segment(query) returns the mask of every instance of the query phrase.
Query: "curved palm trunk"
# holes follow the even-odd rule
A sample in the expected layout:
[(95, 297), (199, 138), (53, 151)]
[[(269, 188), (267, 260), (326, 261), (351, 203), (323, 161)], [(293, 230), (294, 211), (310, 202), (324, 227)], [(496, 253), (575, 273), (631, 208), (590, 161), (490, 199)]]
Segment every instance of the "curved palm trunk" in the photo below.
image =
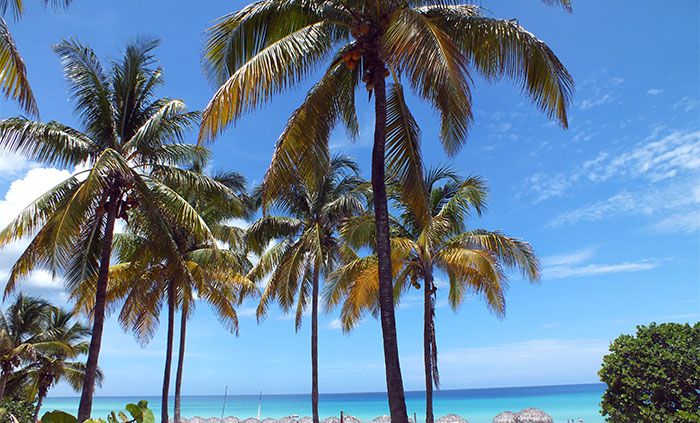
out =
[(11, 372), (12, 371), (11, 364), (7, 363), (2, 363), (1, 369), (0, 372), (0, 399), (3, 399), (5, 395), (5, 391), (7, 379), (8, 379)]
[(180, 331), (179, 348), (175, 387), (174, 412), (174, 423), (180, 423), (181, 417), (181, 393), (184, 364), (186, 337), (187, 315), (187, 306), (183, 303), (180, 326)]
[(311, 318), (312, 322), (311, 337), (312, 378), (312, 413), (313, 423), (320, 423), (318, 408), (319, 397), (318, 380), (318, 301), (319, 279), (319, 273), (318, 266), (315, 266), (313, 275), (312, 298), (312, 305)]
[(168, 306), (168, 321), (167, 336), (166, 357), (163, 381), (161, 405), (161, 423), (168, 423), (168, 411), (169, 393), (170, 381), (172, 362), (174, 331), (175, 297), (175, 283), (170, 281), (167, 288)]
[(407, 423), (408, 420), (398, 351), (395, 316), (391, 263), (391, 254), (389, 236), (389, 218), (385, 180), (385, 153), (387, 112), (386, 105), (386, 82), (383, 74), (384, 64), (376, 55), (373, 61), (374, 77), (375, 112), (375, 124), (374, 143), (372, 155), (372, 173), (371, 177), (375, 215), (376, 237), (376, 247), (378, 259), (379, 287), (379, 299), (388, 397), (392, 423)]
[(436, 359), (433, 347), (435, 343), (434, 320), (434, 316), (435, 312), (433, 298), (433, 279), (432, 274), (427, 274), (424, 279), (424, 331), (423, 336), (424, 358), (425, 383), (426, 401), (426, 423), (434, 423), (433, 402), (433, 383), (435, 376), (433, 372), (433, 367)]
[(93, 324), (90, 343), (78, 412), (77, 422), (81, 423), (90, 418), (100, 350), (105, 318), (106, 297), (113, 237), (118, 205), (115, 196), (113, 194), (107, 204), (107, 219), (100, 260), (100, 264), (96, 286), (95, 303), (93, 311)]
[(38, 399), (36, 407), (34, 412), (33, 421), (35, 422), (39, 422), (39, 418), (40, 410), (43, 404), (43, 400), (44, 400), (48, 392), (48, 388), (44, 387), (40, 389), (39, 390), (38, 395)]

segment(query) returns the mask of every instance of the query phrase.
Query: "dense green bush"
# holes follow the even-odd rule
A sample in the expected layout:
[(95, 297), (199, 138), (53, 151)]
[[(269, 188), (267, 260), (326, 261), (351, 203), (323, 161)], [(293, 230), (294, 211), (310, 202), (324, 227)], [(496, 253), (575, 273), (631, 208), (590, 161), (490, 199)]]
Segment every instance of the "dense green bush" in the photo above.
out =
[(619, 423), (656, 422), (668, 422), (679, 423), (700, 422), (700, 322), (694, 325), (669, 323), (661, 324), (652, 323), (648, 326), (638, 326), (636, 335), (621, 335), (611, 344), (610, 353), (604, 357), (599, 377), (608, 385), (601, 404), (603, 414), (607, 421)]
[[(84, 423), (155, 423), (155, 419), (152, 411), (148, 407), (148, 401), (142, 400), (135, 404), (130, 403), (126, 405), (126, 413), (123, 411), (112, 411), (107, 417), (106, 421), (101, 418), (93, 418), (89, 419)], [(71, 414), (61, 411), (51, 411), (44, 414), (41, 419), (41, 423), (77, 423), (77, 418)]]
[(9, 414), (11, 414), (17, 419), (19, 423), (34, 423), (33, 421), (35, 409), (35, 404), (29, 401), (16, 399), (6, 399), (1, 401), (0, 402), (0, 423), (7, 423), (10, 421)]

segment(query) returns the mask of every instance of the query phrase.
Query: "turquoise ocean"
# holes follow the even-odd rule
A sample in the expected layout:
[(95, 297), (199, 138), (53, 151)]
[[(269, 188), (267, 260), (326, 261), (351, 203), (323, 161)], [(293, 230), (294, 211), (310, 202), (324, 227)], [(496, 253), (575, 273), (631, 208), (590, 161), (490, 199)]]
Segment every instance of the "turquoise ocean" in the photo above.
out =
[[(586, 423), (602, 423), (603, 419), (599, 413), (599, 405), (605, 385), (599, 384), (456, 390), (441, 390), (435, 392), (434, 405), (436, 417), (451, 413), (463, 416), (471, 423), (489, 423), (496, 414), (508, 410), (516, 412), (524, 408), (533, 407), (543, 409), (558, 422), (566, 423), (568, 419), (581, 419)], [(269, 395), (262, 393), (262, 402), (258, 395), (239, 395), (227, 397), (223, 415), (241, 417), (256, 417), (260, 401), (262, 418), (278, 418), (290, 415), (308, 416), (310, 412), (310, 395)], [(322, 417), (338, 416), (341, 410), (364, 421), (368, 421), (378, 416), (388, 414), (386, 395), (382, 393), (352, 393), (348, 394), (320, 394), (320, 413)], [(221, 417), (224, 404), (224, 395), (212, 396), (183, 396), (182, 417)], [(105, 416), (109, 411), (122, 409), (126, 403), (146, 399), (158, 417), (160, 410), (160, 397), (128, 397), (94, 397), (93, 416)], [(78, 405), (78, 397), (48, 397), (42, 411), (58, 409), (75, 413)], [(406, 392), (407, 407), (411, 416), (415, 412), (420, 422), (424, 411), (424, 392)]]

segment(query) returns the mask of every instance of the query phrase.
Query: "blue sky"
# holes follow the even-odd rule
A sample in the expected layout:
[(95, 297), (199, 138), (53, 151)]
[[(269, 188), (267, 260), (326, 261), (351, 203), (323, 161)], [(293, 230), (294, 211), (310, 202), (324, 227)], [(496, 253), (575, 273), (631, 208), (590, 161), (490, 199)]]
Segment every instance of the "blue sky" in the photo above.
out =
[[(509, 81), (489, 85), (476, 78), (474, 101), (476, 121), (465, 149), (449, 162), (439, 147), (434, 113), (414, 99), (410, 100), (423, 131), (425, 160), (432, 164), (450, 163), (463, 174), (483, 175), (491, 189), (488, 212), (471, 226), (497, 229), (530, 241), (543, 260), (543, 282), (533, 286), (512, 275), (506, 320), (497, 320), (478, 298), (467, 302), (456, 315), (439, 301), (437, 332), (443, 389), (593, 382), (610, 340), (650, 321), (696, 321), (700, 319), (700, 53), (699, 6), (695, 0), (631, 2), (578, 1), (571, 16), (533, 0), (482, 1), (495, 17), (514, 18), (551, 46), (575, 78), (577, 90), (570, 112), (570, 130), (564, 131), (547, 120)], [(9, 23), (27, 64), (43, 119), (75, 124), (59, 64), (49, 47), (62, 38), (74, 37), (88, 43), (105, 59), (115, 55), (127, 40), (141, 34), (155, 35), (164, 41), (157, 51), (168, 81), (161, 94), (184, 99), (192, 110), (204, 108), (212, 93), (199, 65), (203, 31), (213, 19), (243, 6), (241, 1), (209, 0), (205, 2), (124, 0), (117, 2), (76, 1), (66, 12), (52, 13), (33, 1), (24, 20)], [(310, 390), (308, 323), (295, 335), (292, 321), (275, 312), (259, 326), (252, 315), (254, 303), (241, 307), (241, 334), (236, 339), (220, 327), (205, 305), (200, 305), (190, 324), (184, 394), (220, 394), (227, 384), (232, 393), (296, 393)], [(385, 389), (379, 322), (367, 318), (350, 336), (340, 333), (333, 313), (322, 317), (320, 336), (321, 392), (378, 391)], [(274, 143), (289, 115), (310, 85), (311, 80), (246, 117), (220, 137), (213, 147), (215, 169), (242, 171), (252, 183), (260, 180), (268, 164)], [(163, 330), (147, 348), (141, 348), (110, 319), (106, 330), (101, 361), (107, 380), (99, 395), (158, 394), (164, 354)], [(68, 174), (68, 170), (49, 169), (3, 153), (0, 157), (0, 224), (4, 224), (39, 193)], [(406, 298), (397, 311), (400, 350), (406, 389), (422, 389), (420, 296)], [(367, 169), (372, 123), (371, 105), (359, 100), (362, 135), (351, 144), (340, 130), (332, 139), (334, 150), (352, 155)], [(52, 280), (46, 272), (36, 272), (24, 286), (26, 290), (61, 302), (60, 280)], [(0, 252), (0, 278), (4, 278), (20, 245)], [(12, 103), (0, 101), (0, 117), (10, 117), (19, 113)], [(58, 386), (52, 395), (70, 394), (68, 387)]]

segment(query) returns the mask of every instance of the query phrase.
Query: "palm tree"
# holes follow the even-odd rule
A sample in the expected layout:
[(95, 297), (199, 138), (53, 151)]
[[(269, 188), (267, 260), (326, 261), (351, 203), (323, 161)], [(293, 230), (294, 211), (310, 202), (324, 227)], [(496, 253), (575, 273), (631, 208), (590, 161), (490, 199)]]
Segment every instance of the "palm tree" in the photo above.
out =
[[(472, 177), (462, 180), (449, 168), (436, 168), (426, 173), (423, 184), (424, 192), (420, 199), (412, 198), (416, 190), (407, 192), (399, 187), (393, 190), (396, 208), (400, 216), (392, 220), (392, 263), (396, 273), (395, 296), (405, 292), (412, 286), (420, 290), (420, 280), (423, 284), (424, 318), (423, 336), (426, 404), (426, 423), (434, 423), (432, 396), (433, 385), (439, 389), (439, 379), (435, 330), (435, 302), (438, 289), (434, 279), (435, 267), (449, 276), (449, 303), (456, 312), (469, 291), (484, 297), (489, 308), (500, 317), (505, 313), (505, 293), (507, 278), (504, 269), (520, 269), (524, 277), (532, 281), (539, 279), (539, 262), (529, 244), (496, 231), (466, 229), (466, 220), (472, 208), (480, 215), (485, 203), (486, 187), (480, 178)], [(377, 256), (357, 257), (336, 272), (328, 286), (327, 301), (329, 308), (344, 300), (341, 322), (344, 330), (350, 330), (358, 321), (365, 310), (377, 311), (378, 307)], [(375, 248), (371, 216), (364, 216), (346, 221), (341, 231), (347, 242), (356, 248)]]
[[(62, 349), (48, 348), (40, 348), (35, 360), (31, 362), (23, 369), (35, 390), (37, 403), (35, 408), (34, 421), (38, 421), (40, 410), (50, 388), (61, 381), (66, 381), (77, 393), (81, 389), (85, 372), (85, 362), (74, 360), (80, 356), (88, 352), (89, 344), (90, 329), (79, 322), (75, 322), (75, 314), (52, 306), (42, 338), (46, 341), (62, 344)], [(97, 376), (97, 383), (101, 385), (103, 378), (102, 372), (98, 369)]]
[[(205, 110), (200, 135), (200, 141), (212, 140), (231, 122), (317, 71), (318, 65), (330, 57), (330, 64), (290, 119), (278, 142), (263, 187), (263, 203), (267, 204), (290, 185), (293, 173), (308, 178), (326, 165), (329, 134), (339, 124), (345, 125), (353, 136), (359, 132), (354, 103), (356, 88), (362, 83), (374, 99), (375, 125), (372, 158), (372, 182), (379, 266), (379, 299), (388, 395), (392, 421), (405, 423), (407, 418), (396, 336), (385, 172), (399, 176), (409, 188), (422, 177), (414, 165), (419, 159), (420, 146), (403, 136), (406, 131), (390, 131), (387, 125), (387, 103), (395, 102), (407, 109), (403, 96), (403, 75), (415, 94), (431, 104), (441, 116), (441, 142), (447, 153), (456, 154), (465, 141), (472, 118), (469, 72), (472, 68), (492, 81), (506, 76), (514, 79), (539, 107), (566, 127), (568, 106), (573, 86), (572, 78), (549, 47), (513, 20), (501, 20), (484, 16), (478, 6), (442, 0), (260, 0), (221, 18), (209, 31), (204, 56), (205, 65), (211, 77), (220, 87)], [(569, 8), (569, 0), (545, 0)], [(395, 160), (386, 162), (385, 154), (394, 154)], [(386, 77), (392, 80), (387, 94)]]
[[(238, 320), (235, 308), (245, 297), (256, 292), (256, 286), (244, 276), (250, 268), (249, 259), (241, 252), (243, 234), (241, 229), (227, 225), (228, 219), (248, 217), (249, 210), (245, 196), (245, 179), (237, 173), (229, 172), (211, 178), (210, 189), (193, 191), (176, 185), (178, 181), (164, 181), (176, 183), (171, 188), (179, 191), (198, 212), (216, 239), (202, 241), (173, 225), (168, 227), (169, 237), (177, 247), (179, 256), (171, 257), (169, 247), (163, 249), (162, 238), (150, 239), (148, 219), (137, 211), (133, 212), (124, 233), (115, 236), (114, 249), (119, 262), (110, 267), (110, 281), (107, 294), (108, 303), (123, 302), (118, 320), (123, 328), (132, 330), (140, 343), (144, 344), (150, 341), (158, 328), (160, 312), (165, 302), (167, 309), (167, 330), (166, 353), (161, 404), (161, 418), (164, 423), (168, 422), (168, 405), (175, 327), (174, 320), (177, 307), (181, 309), (180, 342), (175, 401), (175, 421), (179, 421), (180, 401), (187, 319), (194, 310), (196, 297), (212, 305), (223, 323), (234, 333), (238, 334)], [(77, 307), (86, 310), (91, 309), (94, 293), (83, 292)], [(204, 178), (202, 162), (189, 169)], [(215, 241), (226, 243), (232, 249), (220, 249)]]
[(257, 309), (258, 320), (264, 318), (272, 302), (276, 299), (285, 313), (295, 306), (295, 331), (301, 327), (303, 313), (311, 300), (312, 410), (314, 423), (319, 423), (318, 404), (318, 310), (319, 281), (333, 270), (347, 252), (347, 248), (337, 237), (337, 229), (342, 220), (363, 210), (363, 181), (359, 178), (356, 163), (345, 157), (335, 157), (328, 164), (328, 168), (319, 174), (314, 184), (308, 185), (300, 181), (276, 200), (275, 204), (282, 215), (275, 216), (267, 215), (254, 222), (249, 229), (247, 238), (253, 251), (261, 252), (273, 241), (279, 242), (264, 252), (250, 274), (253, 280), (260, 281), (270, 274)]
[[(4, 17), (9, 10), (15, 20), (22, 18), (25, 11), (25, 5), (23, 0), (0, 0), (0, 87), (5, 97), (14, 99), (24, 111), (33, 116), (38, 116), (38, 107), (29, 83), (25, 65), (12, 36)], [(42, 0), (45, 6), (51, 6), (56, 9), (67, 7), (73, 0)]]
[(6, 384), (14, 369), (20, 365), (22, 361), (35, 358), (37, 346), (44, 342), (41, 338), (46, 320), (50, 311), (50, 306), (45, 300), (20, 294), (4, 313), (0, 311), (0, 399), (4, 398)]
[(170, 247), (173, 258), (179, 253), (167, 236), (168, 222), (173, 222), (202, 241), (212, 237), (205, 223), (189, 203), (162, 180), (178, 180), (180, 186), (209, 188), (210, 182), (195, 173), (176, 167), (206, 155), (201, 147), (179, 143), (184, 133), (196, 121), (197, 113), (186, 113), (183, 101), (164, 98), (154, 99), (155, 91), (162, 83), (162, 71), (156, 64), (153, 52), (159, 41), (143, 38), (128, 44), (121, 57), (106, 72), (92, 50), (76, 41), (64, 41), (53, 47), (61, 58), (83, 131), (55, 122), (44, 123), (20, 117), (0, 120), (0, 147), (23, 154), (34, 160), (54, 166), (66, 166), (83, 168), (38, 198), (0, 233), (0, 248), (31, 234), (33, 239), (13, 267), (6, 288), (6, 293), (11, 292), (19, 279), (38, 267), (47, 267), (54, 273), (61, 272), (71, 297), (78, 298), (83, 290), (94, 292), (94, 306), (90, 311), (92, 322), (91, 338), (78, 414), (80, 423), (90, 417), (105, 316), (105, 304), (115, 223), (119, 219), (128, 220), (130, 210), (136, 206), (149, 224), (149, 238), (162, 240), (164, 248)]

